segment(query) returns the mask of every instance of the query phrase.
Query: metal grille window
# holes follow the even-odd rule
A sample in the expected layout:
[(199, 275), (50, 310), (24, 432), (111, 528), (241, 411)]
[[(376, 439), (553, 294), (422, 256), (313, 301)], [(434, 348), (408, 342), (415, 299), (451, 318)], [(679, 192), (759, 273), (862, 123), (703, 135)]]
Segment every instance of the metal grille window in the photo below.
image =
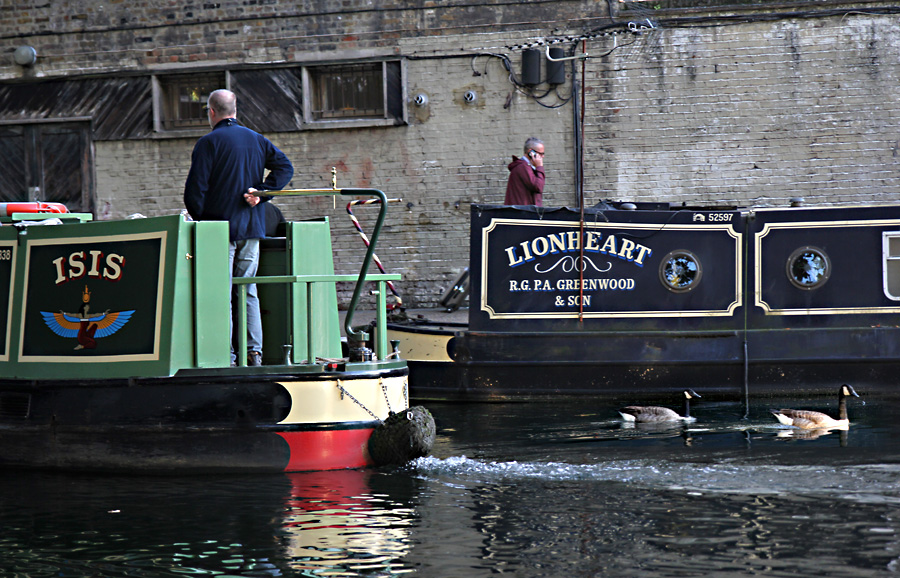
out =
[(172, 130), (202, 128), (208, 128), (208, 119), (204, 108), (207, 102), (208, 95), (214, 90), (226, 87), (226, 80), (224, 71), (216, 73), (183, 74), (158, 77), (159, 94), (161, 106), (159, 128), (163, 130)]
[(401, 62), (397, 61), (374, 62), (310, 67), (306, 68), (308, 122), (371, 120), (380, 120), (395, 123), (404, 122), (402, 101), (403, 95)]
[(311, 69), (311, 80), (314, 87), (312, 115), (316, 121), (330, 118), (368, 118), (384, 116), (384, 88), (383, 67), (381, 63), (354, 65)]

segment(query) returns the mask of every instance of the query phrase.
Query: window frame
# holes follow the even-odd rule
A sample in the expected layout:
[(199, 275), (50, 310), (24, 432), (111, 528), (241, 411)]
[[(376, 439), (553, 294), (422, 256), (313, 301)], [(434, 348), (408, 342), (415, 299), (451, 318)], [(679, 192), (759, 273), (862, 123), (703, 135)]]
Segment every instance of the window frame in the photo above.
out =
[(222, 74), (224, 78), (224, 88), (231, 90), (231, 76), (228, 70), (178, 71), (172, 70), (151, 75), (151, 87), (153, 130), (154, 136), (175, 137), (200, 136), (210, 131), (208, 125), (198, 123), (197, 126), (171, 127), (166, 126), (165, 112), (166, 108), (165, 80), (174, 77), (195, 77), (199, 74), (212, 76)]
[[(819, 289), (825, 285), (831, 277), (833, 265), (830, 257), (827, 252), (819, 247), (810, 245), (804, 245), (794, 250), (787, 259), (785, 266), (785, 275), (793, 287), (805, 291), (811, 291)], [(804, 283), (796, 278), (794, 270), (796, 264), (802, 256), (807, 253), (811, 253), (821, 260), (823, 266), (821, 272), (813, 282), (809, 283)]]
[[(96, 162), (91, 129), (92, 118), (88, 117), (67, 117), (50, 119), (4, 121), (0, 123), (9, 138), (22, 137), (22, 158), (6, 159), (21, 164), (23, 169), (21, 173), (13, 176), (21, 180), (22, 187), (14, 186), (0, 198), (1, 202), (22, 202), (43, 201), (64, 203), (71, 212), (92, 213), (96, 212)], [(48, 182), (49, 177), (63, 175), (47, 172), (45, 160), (48, 155), (55, 156), (51, 146), (45, 146), (54, 140), (54, 134), (62, 134), (78, 142), (77, 160), (66, 165), (69, 170), (66, 174), (77, 172), (79, 190), (60, 196)], [(17, 130), (21, 130), (21, 135), (16, 135)], [(72, 146), (66, 146), (70, 151)]]
[[(638, 30), (645, 26), (649, 27), (654, 20), (675, 15), (696, 14), (744, 13), (765, 10), (788, 10), (800, 8), (808, 12), (823, 12), (832, 10), (841, 5), (837, 0), (823, 0), (815, 4), (799, 0), (767, 0), (761, 3), (757, 0), (618, 0), (612, 4), (611, 11), (615, 19), (626, 22), (633, 22)], [(861, 5), (874, 4), (875, 0), (861, 0)]]
[[(682, 294), (690, 292), (697, 288), (701, 281), (703, 274), (703, 268), (699, 257), (692, 251), (685, 249), (677, 249), (671, 251), (661, 259), (658, 272), (660, 281), (663, 286), (670, 291), (677, 294)], [(692, 272), (690, 279), (686, 284), (676, 286), (672, 284), (671, 280), (668, 275), (668, 267), (675, 259), (683, 258), (688, 260), (695, 265), (696, 270)]]
[[(900, 268), (900, 251), (895, 255), (891, 255), (890, 246), (891, 239), (896, 239), (900, 243), (900, 231), (882, 231), (882, 259), (883, 289), (884, 295), (889, 299), (896, 301), (900, 301), (900, 292), (896, 295), (892, 294), (890, 290), (890, 277), (889, 272), (890, 266), (893, 262), (895, 268)], [(898, 290), (900, 290), (900, 283), (898, 283)], [(897, 277), (900, 278), (900, 272)]]
[[(257, 70), (284, 68), (299, 69), (301, 94), (297, 103), (298, 123), (286, 132), (313, 130), (401, 126), (409, 124), (407, 95), (408, 85), (406, 58), (395, 56), (382, 56), (363, 59), (348, 59), (310, 63), (298, 63), (265, 67), (253, 67)], [(380, 63), (382, 78), (382, 101), (385, 113), (379, 117), (356, 117), (315, 119), (312, 110), (313, 71), (330, 67), (348, 67)], [(224, 88), (235, 91), (233, 72), (237, 74), (244, 69), (235, 67), (223, 68), (173, 69), (159, 70), (151, 75), (152, 123), (152, 138), (193, 138), (202, 136), (210, 131), (208, 126), (166, 128), (165, 116), (165, 82), (167, 77), (183, 76), (195, 76), (199, 74), (224, 74)], [(257, 132), (285, 132), (263, 128)], [(239, 102), (237, 119), (241, 120), (241, 106)], [(388, 71), (391, 65), (396, 67), (392, 74)]]
[[(408, 109), (406, 101), (407, 87), (407, 64), (404, 58), (384, 58), (375, 60), (358, 60), (340, 61), (302, 66), (303, 118), (304, 128), (311, 129), (348, 128), (403, 125), (408, 124)], [(351, 117), (343, 118), (337, 117), (318, 119), (314, 117), (314, 96), (316, 88), (314, 84), (314, 75), (317, 70), (332, 68), (341, 68), (366, 65), (367, 64), (380, 64), (382, 77), (382, 98), (383, 114), (382, 118), (372, 117)], [(389, 63), (397, 63), (399, 67), (399, 84), (397, 98), (400, 105), (400, 116), (391, 115), (390, 105), (391, 101), (388, 67)]]

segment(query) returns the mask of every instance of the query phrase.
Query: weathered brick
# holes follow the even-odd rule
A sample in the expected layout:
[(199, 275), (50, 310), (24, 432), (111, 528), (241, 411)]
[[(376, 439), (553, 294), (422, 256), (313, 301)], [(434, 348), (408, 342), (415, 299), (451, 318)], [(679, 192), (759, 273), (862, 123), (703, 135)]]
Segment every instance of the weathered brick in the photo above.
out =
[[(332, 165), (338, 167), (340, 186), (373, 186), (404, 202), (392, 206), (378, 252), (388, 270), (404, 272), (399, 286), (408, 305), (433, 305), (467, 260), (469, 205), (474, 202), (502, 203), (510, 155), (520, 155), (524, 139), (535, 134), (547, 142), (547, 205), (574, 205), (573, 104), (545, 109), (508, 81), (510, 73), (520, 74), (521, 45), (557, 35), (575, 35), (598, 24), (605, 3), (575, 0), (467, 10), (437, 4), (413, 9), (406, 2), (381, 2), (378, 11), (362, 0), (346, 4), (364, 11), (339, 19), (340, 5), (317, 10), (298, 2), (222, 0), (211, 5), (195, 2), (125, 2), (116, 0), (70, 12), (37, 1), (24, 19), (21, 11), (0, 10), (0, 29), (19, 33), (0, 38), (0, 52), (9, 54), (20, 44), (36, 46), (40, 60), (31, 74), (38, 78), (92, 74), (129, 74), (160, 70), (176, 72), (187, 63), (309, 62), (352, 59), (374, 49), (389, 50), (408, 58), (408, 99), (423, 91), (430, 99), (424, 110), (409, 104), (410, 124), (402, 127), (268, 134), (295, 161), (298, 171), (290, 187), (328, 187)], [(796, 195), (811, 203), (897, 202), (900, 191), (896, 126), (900, 110), (895, 94), (900, 74), (900, 34), (893, 17), (849, 12), (845, 15), (741, 23), (715, 27), (676, 28), (663, 21), (661, 30), (641, 36), (598, 37), (587, 42), (591, 58), (585, 62), (584, 199), (589, 206), (603, 199), (780, 206)], [(181, 212), (181, 192), (195, 138), (95, 143), (96, 205), (99, 218)], [(330, 216), (338, 255), (360, 259), (365, 248), (344, 210), (345, 200), (281, 199), (279, 204), (290, 219), (325, 212)], [(8, 59), (0, 63), (0, 81), (19, 79), (25, 72)], [(376, 212), (370, 207), (354, 211), (369, 232)], [(566, 64), (566, 73), (580, 78), (581, 62)], [(466, 89), (478, 92), (475, 106), (462, 102)], [(510, 58), (512, 72), (492, 53)], [(559, 89), (564, 98), (572, 92), (569, 81)], [(559, 103), (551, 93), (545, 103)]]

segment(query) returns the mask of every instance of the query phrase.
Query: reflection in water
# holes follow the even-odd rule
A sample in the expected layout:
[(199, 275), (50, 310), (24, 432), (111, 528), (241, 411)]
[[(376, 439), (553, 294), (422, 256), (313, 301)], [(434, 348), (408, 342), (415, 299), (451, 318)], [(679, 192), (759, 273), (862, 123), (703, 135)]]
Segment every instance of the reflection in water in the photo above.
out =
[(374, 494), (370, 488), (372, 473), (365, 471), (346, 470), (344, 471), (291, 474), (291, 496), (286, 505), (283, 525), (284, 541), (291, 569), (313, 575), (342, 576), (358, 576), (361, 571), (389, 575), (411, 572), (411, 568), (405, 567), (401, 558), (409, 552), (409, 530), (413, 517), (414, 510), (392, 500), (388, 494)]
[[(618, 426), (625, 431), (620, 432), (623, 438), (630, 437), (637, 435), (644, 438), (681, 437), (684, 441), (684, 445), (690, 446), (693, 440), (691, 433), (691, 429), (682, 422), (660, 422), (656, 423), (652, 422), (632, 422), (624, 421)], [(633, 433), (627, 430), (635, 430)]]
[[(754, 404), (745, 420), (743, 404), (720, 402), (704, 394), (705, 403), (695, 411), (697, 422), (688, 425), (623, 427), (617, 413), (622, 401), (514, 404), (446, 404), (434, 408), (439, 434), (433, 455), (402, 468), (284, 475), (171, 477), (74, 475), (0, 471), (0, 578), (232, 576), (358, 576), (369, 578), (411, 574), (442, 578), (494, 576), (543, 577), (797, 576), (814, 570), (830, 577), (868, 577), (900, 572), (900, 404), (880, 399), (858, 408), (847, 431), (796, 430), (774, 422), (768, 411), (773, 403)], [(829, 409), (830, 400), (789, 400)]]
[(162, 478), (9, 473), (0, 476), (0, 519), (5, 527), (0, 539), (0, 576), (158, 576), (162, 575), (317, 576), (387, 576), (411, 571), (402, 559), (409, 549), (408, 529), (413, 513), (407, 505), (414, 487), (408, 475), (395, 480), (391, 474), (349, 470), (336, 472), (266, 476)]
[[(829, 576), (880, 576), (900, 569), (900, 465), (899, 406), (887, 402), (862, 408), (848, 431), (807, 433), (772, 422), (768, 410), (771, 399), (752, 407), (747, 420), (738, 404), (712, 402), (697, 412), (698, 422), (689, 426), (629, 428), (613, 417), (616, 404), (545, 404), (534, 409), (502, 404), (489, 409), (453, 408), (453, 435), (440, 438), (435, 457), (416, 461), (415, 470), (432, 494), (453, 493), (469, 516), (454, 515), (458, 526), (476, 528), (481, 537), (479, 553), (467, 552), (468, 568), (429, 543), (419, 543), (409, 556), (425, 569), (450, 568), (448, 576), (468, 576), (475, 567), (483, 576), (502, 573), (523, 576), (585, 576), (722, 576), (743, 575), (796, 576), (815, 568)], [(443, 407), (434, 413), (447, 420)], [(430, 508), (422, 516), (436, 515)]]
[(282, 478), (259, 479), (259, 486), (250, 493), (247, 478), (170, 478), (64, 475), (28, 472), (16, 473), (5, 472), (0, 478), (0, 517), (4, 525), (0, 548), (5, 575), (51, 576), (158, 576), (162, 572), (177, 571), (188, 574), (202, 574), (215, 570), (248, 575), (270, 575), (277, 572), (278, 548), (273, 537), (277, 523), (274, 496), (285, 495), (287, 488)]
[(840, 443), (841, 447), (846, 447), (849, 434), (849, 427), (831, 428), (801, 429), (799, 428), (789, 427), (775, 433), (780, 438), (788, 438), (804, 440), (814, 440), (824, 435), (827, 435), (835, 431), (839, 433)]
[[(477, 567), (493, 573), (508, 572), (518, 576), (559, 576), (558, 568), (566, 568), (566, 576), (696, 576), (744, 574), (788, 576), (805, 571), (809, 564), (828, 569), (827, 576), (856, 576), (877, 575), (897, 563), (900, 552), (900, 489), (900, 467), (862, 466), (847, 468), (818, 466), (683, 464), (652, 460), (629, 460), (594, 464), (487, 462), (465, 458), (418, 459), (415, 470), (432, 484), (467, 488), (469, 518), (464, 525), (478, 530), (482, 544)], [(455, 570), (450, 576), (465, 576), (454, 561), (429, 544), (421, 544), (411, 555), (432, 569), (448, 564)]]

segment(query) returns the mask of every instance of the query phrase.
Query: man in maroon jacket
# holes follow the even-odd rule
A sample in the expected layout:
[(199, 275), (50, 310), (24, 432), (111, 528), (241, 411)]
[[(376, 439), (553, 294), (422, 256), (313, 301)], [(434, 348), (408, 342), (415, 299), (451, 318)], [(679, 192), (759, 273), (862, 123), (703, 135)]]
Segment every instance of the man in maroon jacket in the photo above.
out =
[(526, 140), (524, 147), (524, 157), (520, 158), (513, 156), (513, 160), (508, 166), (510, 174), (507, 186), (504, 204), (509, 205), (529, 205), (542, 206), (542, 196), (545, 180), (545, 175), (543, 166), (544, 152), (544, 145), (541, 140), (531, 137)]

